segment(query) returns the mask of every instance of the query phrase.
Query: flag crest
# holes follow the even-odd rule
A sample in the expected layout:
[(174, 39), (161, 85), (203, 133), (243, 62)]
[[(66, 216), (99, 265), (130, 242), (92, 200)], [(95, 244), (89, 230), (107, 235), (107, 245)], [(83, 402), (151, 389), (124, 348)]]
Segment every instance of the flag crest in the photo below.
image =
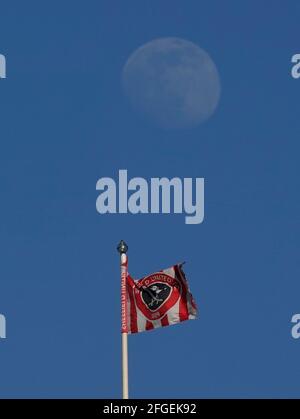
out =
[(182, 264), (178, 264), (166, 269), (142, 278), (139, 280), (133, 280), (129, 274), (127, 277), (127, 306), (128, 320), (127, 325), (128, 329), (128, 333), (136, 333), (178, 323), (186, 320), (195, 319), (197, 315), (197, 308), (186, 279), (182, 268)]

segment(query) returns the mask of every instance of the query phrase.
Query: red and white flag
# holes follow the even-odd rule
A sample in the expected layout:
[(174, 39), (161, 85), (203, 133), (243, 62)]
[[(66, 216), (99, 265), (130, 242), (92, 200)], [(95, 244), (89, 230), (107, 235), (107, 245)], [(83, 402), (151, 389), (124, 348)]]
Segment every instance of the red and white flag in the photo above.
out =
[(136, 281), (132, 279), (128, 274), (127, 279), (127, 329), (128, 333), (136, 333), (178, 323), (186, 320), (195, 319), (197, 315), (197, 308), (186, 279), (182, 267), (182, 263), (169, 268), (155, 273)]

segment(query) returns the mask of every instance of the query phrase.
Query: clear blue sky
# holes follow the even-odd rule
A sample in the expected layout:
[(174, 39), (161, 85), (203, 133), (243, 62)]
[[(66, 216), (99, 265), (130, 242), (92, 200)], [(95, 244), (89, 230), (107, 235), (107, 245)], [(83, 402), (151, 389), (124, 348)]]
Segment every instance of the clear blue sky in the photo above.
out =
[[(299, 120), (300, 82), (290, 77), (291, 55), (300, 52), (299, 33), (300, 1), (195, 1), (58, 1), (29, 1), (1, 3), (0, 28), (0, 52), (7, 56), (7, 80), (0, 80), (0, 248), (0, 312), (7, 316), (7, 339), (0, 341), (0, 397), (121, 397), (121, 362), (119, 288), (119, 260), (115, 248), (121, 237), (128, 242), (130, 272), (136, 278), (186, 259), (186, 273), (200, 310), (199, 320), (129, 337), (131, 397), (260, 397), (299, 396), (300, 363), (300, 342), (290, 338), (290, 316), (300, 311), (299, 254), (300, 243)], [(196, 43), (210, 54), (219, 70), (222, 86), (222, 97), (217, 111), (207, 123), (191, 130), (166, 132), (143, 121), (129, 106), (120, 86), (121, 70), (130, 53), (145, 42), (164, 36), (182, 37)], [(205, 223), (186, 226), (182, 215), (99, 215), (96, 211), (96, 181), (103, 176), (117, 177), (117, 170), (127, 168), (130, 176), (205, 177)]]

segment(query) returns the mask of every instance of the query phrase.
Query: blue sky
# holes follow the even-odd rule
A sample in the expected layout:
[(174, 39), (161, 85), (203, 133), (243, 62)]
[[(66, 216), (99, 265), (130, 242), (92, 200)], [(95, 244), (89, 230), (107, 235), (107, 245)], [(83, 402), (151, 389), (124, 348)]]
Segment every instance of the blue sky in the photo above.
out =
[[(300, 83), (290, 77), (291, 55), (300, 52), (298, 32), (300, 9), (298, 1), (201, 1), (75, 1), (28, 2), (7, 2), (1, 5), (0, 28), (0, 53), (7, 57), (7, 80), (0, 80), (0, 185), (1, 189), (0, 228), (0, 312), (7, 316), (7, 339), (0, 341), (0, 397), (91, 397), (116, 398), (121, 396), (121, 367), (118, 242), (122, 237), (129, 244), (129, 271), (136, 278), (183, 260), (187, 261), (185, 270), (200, 311), (199, 320), (129, 337), (130, 395), (137, 398), (242, 397), (297, 397), (300, 377), (299, 357), (300, 343), (290, 337), (290, 317), (300, 311), (299, 290), (299, 210), (299, 105)], [(128, 56), (139, 46), (153, 39), (166, 36), (176, 36), (192, 41), (208, 52), (218, 68), (222, 86), (221, 100), (215, 115), (204, 124), (189, 130), (166, 132), (143, 120), (130, 107), (121, 90), (121, 73)], [(205, 221), (199, 225), (185, 225), (183, 215), (99, 215), (96, 211), (96, 181), (102, 176), (117, 177), (118, 170), (126, 168), (130, 177), (205, 177)], [(160, 365), (157, 374), (152, 371), (158, 360)]]

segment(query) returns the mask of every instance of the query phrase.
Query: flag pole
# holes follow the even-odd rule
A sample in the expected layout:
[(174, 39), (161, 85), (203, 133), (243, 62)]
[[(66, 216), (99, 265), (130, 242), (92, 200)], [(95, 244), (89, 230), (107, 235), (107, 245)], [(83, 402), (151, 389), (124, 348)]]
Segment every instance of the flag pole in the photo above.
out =
[(117, 248), (120, 255), (121, 275), (121, 321), (122, 343), (122, 381), (123, 395), (123, 399), (129, 399), (128, 390), (128, 330), (127, 321), (128, 317), (127, 310), (127, 294), (126, 290), (128, 262), (126, 252), (127, 254), (128, 246), (122, 239)]

